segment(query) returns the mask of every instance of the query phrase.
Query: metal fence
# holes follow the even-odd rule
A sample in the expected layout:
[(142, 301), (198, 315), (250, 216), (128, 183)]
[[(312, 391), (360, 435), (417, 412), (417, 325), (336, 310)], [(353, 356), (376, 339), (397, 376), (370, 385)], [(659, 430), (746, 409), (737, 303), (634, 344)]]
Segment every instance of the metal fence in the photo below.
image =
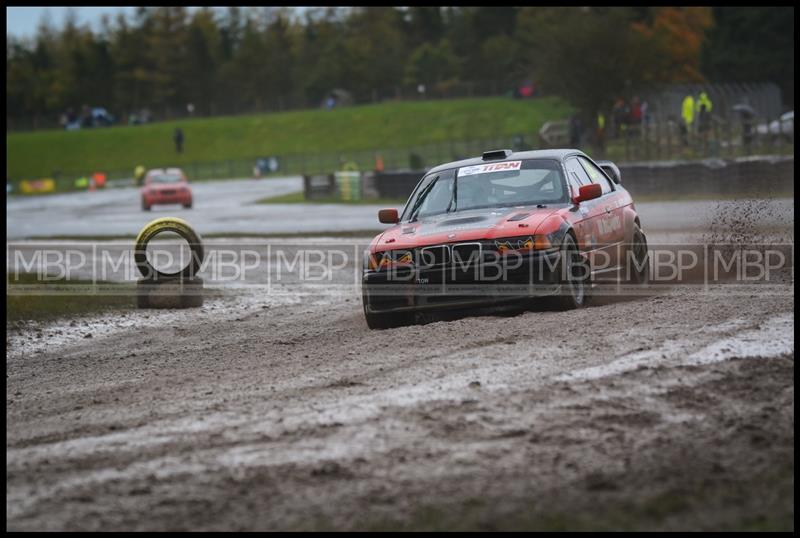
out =
[[(619, 163), (623, 185), (636, 197), (645, 196), (671, 197), (686, 195), (715, 197), (720, 196), (793, 197), (794, 156), (754, 156), (731, 159), (678, 160)], [(405, 170), (401, 171), (355, 173), (360, 185), (357, 198), (406, 200), (423, 175), (421, 171)], [(304, 189), (306, 199), (329, 199), (337, 195), (337, 188), (343, 184), (341, 173), (315, 176), (305, 176)], [(345, 193), (339, 190), (340, 195)]]
[(699, 129), (696, 123), (689, 130), (679, 121), (672, 119), (644, 122), (637, 125), (627, 125), (618, 134), (616, 138), (606, 139), (601, 145), (595, 137), (588, 136), (582, 145), (591, 154), (622, 162), (679, 159), (730, 158), (761, 154), (794, 154), (793, 119), (781, 120), (781, 116), (744, 119), (726, 119), (713, 115), (705, 129)]
[(645, 96), (643, 100), (648, 102), (649, 113), (655, 121), (663, 122), (671, 118), (680, 119), (683, 99), (689, 94), (695, 98), (702, 92), (707, 93), (713, 105), (712, 110), (713, 115), (723, 121), (735, 121), (740, 114), (733, 108), (737, 105), (746, 105), (752, 107), (756, 116), (767, 118), (777, 118), (783, 111), (782, 93), (780, 89), (775, 83), (748, 83), (680, 84), (670, 85), (653, 94)]

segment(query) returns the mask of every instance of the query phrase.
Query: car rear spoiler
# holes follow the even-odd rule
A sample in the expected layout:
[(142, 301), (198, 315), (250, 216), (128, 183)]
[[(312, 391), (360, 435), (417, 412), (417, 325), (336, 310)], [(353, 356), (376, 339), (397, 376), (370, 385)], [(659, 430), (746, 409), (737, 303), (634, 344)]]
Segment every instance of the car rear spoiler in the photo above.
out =
[(611, 161), (605, 160), (599, 160), (595, 161), (597, 165), (601, 167), (606, 174), (610, 177), (615, 184), (621, 184), (621, 173), (619, 169), (616, 164)]

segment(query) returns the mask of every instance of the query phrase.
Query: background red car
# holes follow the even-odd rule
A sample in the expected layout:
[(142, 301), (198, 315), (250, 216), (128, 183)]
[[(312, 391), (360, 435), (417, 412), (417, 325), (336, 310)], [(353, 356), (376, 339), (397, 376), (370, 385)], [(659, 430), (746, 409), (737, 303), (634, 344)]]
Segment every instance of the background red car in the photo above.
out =
[(192, 192), (185, 174), (180, 168), (169, 168), (167, 169), (154, 169), (149, 171), (145, 178), (144, 185), (141, 190), (141, 202), (143, 210), (149, 211), (154, 204), (181, 204), (185, 208), (191, 208), (193, 203)]

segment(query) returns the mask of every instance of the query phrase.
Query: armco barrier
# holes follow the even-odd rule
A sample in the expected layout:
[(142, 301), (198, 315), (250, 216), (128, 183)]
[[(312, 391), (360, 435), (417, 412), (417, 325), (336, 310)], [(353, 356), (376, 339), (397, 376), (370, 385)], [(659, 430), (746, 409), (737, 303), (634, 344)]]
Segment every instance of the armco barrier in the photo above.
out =
[(757, 157), (744, 157), (732, 160), (712, 159), (697, 161), (673, 161), (630, 163), (622, 163), (618, 164), (622, 177), (622, 184), (634, 195), (677, 195), (759, 194), (785, 193), (793, 190), (794, 166), (794, 157), (779, 157), (759, 156)]
[[(622, 178), (622, 184), (634, 195), (703, 195), (760, 194), (788, 193), (793, 191), (794, 167), (794, 156), (752, 156), (730, 160), (710, 159), (695, 161), (663, 161), (618, 163)], [(378, 197), (403, 199), (408, 198), (425, 171), (398, 170), (374, 174), (373, 182)]]
[(402, 170), (378, 172), (374, 174), (373, 184), (379, 198), (392, 198), (403, 199), (408, 198), (416, 185), (423, 176), (426, 171)]
[(334, 174), (319, 174), (317, 175), (304, 175), (304, 197), (306, 200), (327, 199), (336, 196), (336, 184)]

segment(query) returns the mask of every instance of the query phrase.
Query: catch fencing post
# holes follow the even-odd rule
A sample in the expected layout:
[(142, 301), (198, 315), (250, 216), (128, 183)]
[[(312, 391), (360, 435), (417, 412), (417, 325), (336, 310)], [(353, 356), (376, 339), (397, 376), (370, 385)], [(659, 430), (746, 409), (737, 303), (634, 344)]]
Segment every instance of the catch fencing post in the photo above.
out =
[(656, 159), (660, 159), (662, 150), (661, 145), (661, 135), (663, 127), (660, 121), (654, 124), (655, 130), (655, 153)]
[(732, 134), (732, 121), (730, 117), (726, 123), (726, 134), (728, 149), (728, 154), (729, 158), (734, 158), (734, 148)]
[(628, 131), (627, 128), (624, 132), (625, 147), (625, 151), (626, 161), (630, 161), (630, 153), (629, 140)]

